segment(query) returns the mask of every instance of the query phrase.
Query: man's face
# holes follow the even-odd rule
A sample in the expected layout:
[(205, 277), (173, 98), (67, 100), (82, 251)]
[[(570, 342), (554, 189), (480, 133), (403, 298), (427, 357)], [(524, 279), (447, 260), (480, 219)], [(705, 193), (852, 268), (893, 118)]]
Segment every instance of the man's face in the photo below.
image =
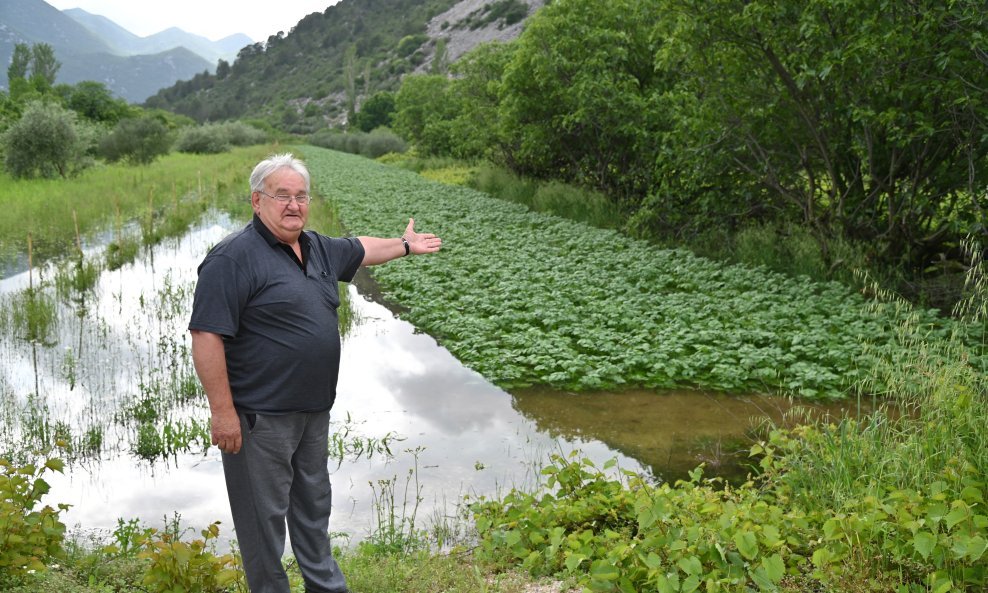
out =
[(293, 244), (306, 225), (309, 205), (300, 205), (295, 199), (283, 204), (269, 196), (282, 195), (299, 196), (307, 193), (304, 180), (300, 174), (288, 168), (282, 168), (269, 175), (264, 182), (264, 194), (254, 191), (251, 197), (254, 211), (269, 230), (282, 242)]

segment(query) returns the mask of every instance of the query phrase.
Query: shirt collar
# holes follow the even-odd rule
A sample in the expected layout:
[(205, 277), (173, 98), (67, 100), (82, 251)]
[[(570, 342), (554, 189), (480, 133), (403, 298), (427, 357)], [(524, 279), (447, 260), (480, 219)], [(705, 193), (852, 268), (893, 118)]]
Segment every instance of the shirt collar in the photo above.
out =
[[(282, 244), (266, 226), (255, 212), (252, 219), (252, 226), (266, 241), (271, 247), (274, 247)], [(305, 249), (309, 246), (310, 238), (306, 232), (302, 231), (299, 236), (299, 242), (302, 248)]]

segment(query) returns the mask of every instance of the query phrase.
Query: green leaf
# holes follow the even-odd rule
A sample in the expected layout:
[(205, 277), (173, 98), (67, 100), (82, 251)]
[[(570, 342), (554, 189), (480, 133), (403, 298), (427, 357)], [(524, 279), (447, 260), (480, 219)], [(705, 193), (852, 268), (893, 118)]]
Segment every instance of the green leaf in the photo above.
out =
[(699, 576), (695, 575), (691, 575), (683, 581), (680, 591), (682, 593), (691, 593), (698, 589), (701, 583)]
[(695, 556), (690, 556), (685, 558), (680, 559), (677, 565), (682, 571), (688, 575), (700, 575), (703, 571), (703, 567), (700, 561), (700, 559)]
[(813, 565), (819, 568), (823, 568), (833, 562), (834, 557), (832, 552), (826, 548), (819, 548), (813, 552), (812, 559)]
[(49, 459), (45, 464), (45, 466), (54, 471), (62, 472), (64, 468), (64, 462), (60, 459)]
[(579, 567), (581, 563), (587, 559), (583, 554), (573, 553), (566, 556), (565, 565), (567, 569), (571, 571), (575, 571)]
[(590, 574), (593, 579), (604, 581), (616, 581), (620, 575), (618, 568), (611, 563), (605, 560), (598, 560), (592, 564)]
[(773, 583), (779, 583), (785, 575), (785, 564), (780, 554), (777, 553), (763, 559), (762, 562), (762, 566), (765, 570), (768, 577)]
[(948, 512), (948, 508), (945, 504), (937, 502), (930, 506), (927, 512), (927, 519), (934, 525), (940, 522), (945, 517)]
[(746, 531), (738, 531), (735, 534), (733, 539), (743, 557), (749, 560), (752, 560), (756, 558), (758, 554), (758, 550), (757, 539), (754, 533)]
[(970, 512), (968, 507), (962, 501), (956, 501), (959, 503), (945, 518), (945, 522), (949, 530), (952, 529), (954, 526), (968, 518)]
[(919, 531), (913, 538), (912, 543), (917, 552), (925, 559), (929, 558), (930, 555), (937, 543), (937, 539), (935, 535), (927, 531)]
[(680, 590), (678, 574), (672, 573), (668, 575), (659, 574), (656, 578), (656, 587), (659, 593), (679, 593)]
[(967, 558), (973, 563), (978, 562), (988, 548), (988, 541), (980, 535), (976, 535), (967, 542)]

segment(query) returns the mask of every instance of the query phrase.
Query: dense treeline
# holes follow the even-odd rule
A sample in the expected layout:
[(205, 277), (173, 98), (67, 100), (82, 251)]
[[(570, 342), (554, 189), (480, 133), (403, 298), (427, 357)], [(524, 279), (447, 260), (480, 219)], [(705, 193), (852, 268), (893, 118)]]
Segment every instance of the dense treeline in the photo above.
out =
[(530, 18), (522, 35), (514, 42), (481, 46), (452, 65), (454, 76), (418, 75), (406, 77), (395, 98), (394, 128), (424, 154), (489, 159), (525, 176), (566, 181), (599, 189), (624, 208), (629, 232), (679, 243), (733, 236), (750, 227), (794, 228), (813, 236), (828, 267), (841, 267), (864, 262), (901, 272), (912, 282), (937, 262), (960, 260), (959, 243), (964, 236), (986, 237), (988, 170), (988, 58), (981, 41), (988, 17), (980, 0), (891, 2), (878, 1), (700, 0), (555, 0)]

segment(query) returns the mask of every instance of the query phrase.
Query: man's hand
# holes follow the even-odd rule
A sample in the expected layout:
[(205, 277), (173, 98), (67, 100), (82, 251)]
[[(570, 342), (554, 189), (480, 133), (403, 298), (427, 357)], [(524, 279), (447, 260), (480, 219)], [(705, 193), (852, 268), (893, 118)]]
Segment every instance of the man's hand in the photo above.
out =
[(407, 226), (402, 236), (408, 242), (411, 254), (424, 254), (438, 252), (441, 248), (442, 240), (434, 234), (426, 233), (416, 233), (414, 230), (414, 219), (410, 218)]
[(212, 444), (217, 445), (222, 452), (235, 454), (238, 453), (242, 445), (242, 439), (240, 419), (235, 409), (231, 408), (230, 410), (218, 413), (213, 413), (211, 417), (211, 426)]

